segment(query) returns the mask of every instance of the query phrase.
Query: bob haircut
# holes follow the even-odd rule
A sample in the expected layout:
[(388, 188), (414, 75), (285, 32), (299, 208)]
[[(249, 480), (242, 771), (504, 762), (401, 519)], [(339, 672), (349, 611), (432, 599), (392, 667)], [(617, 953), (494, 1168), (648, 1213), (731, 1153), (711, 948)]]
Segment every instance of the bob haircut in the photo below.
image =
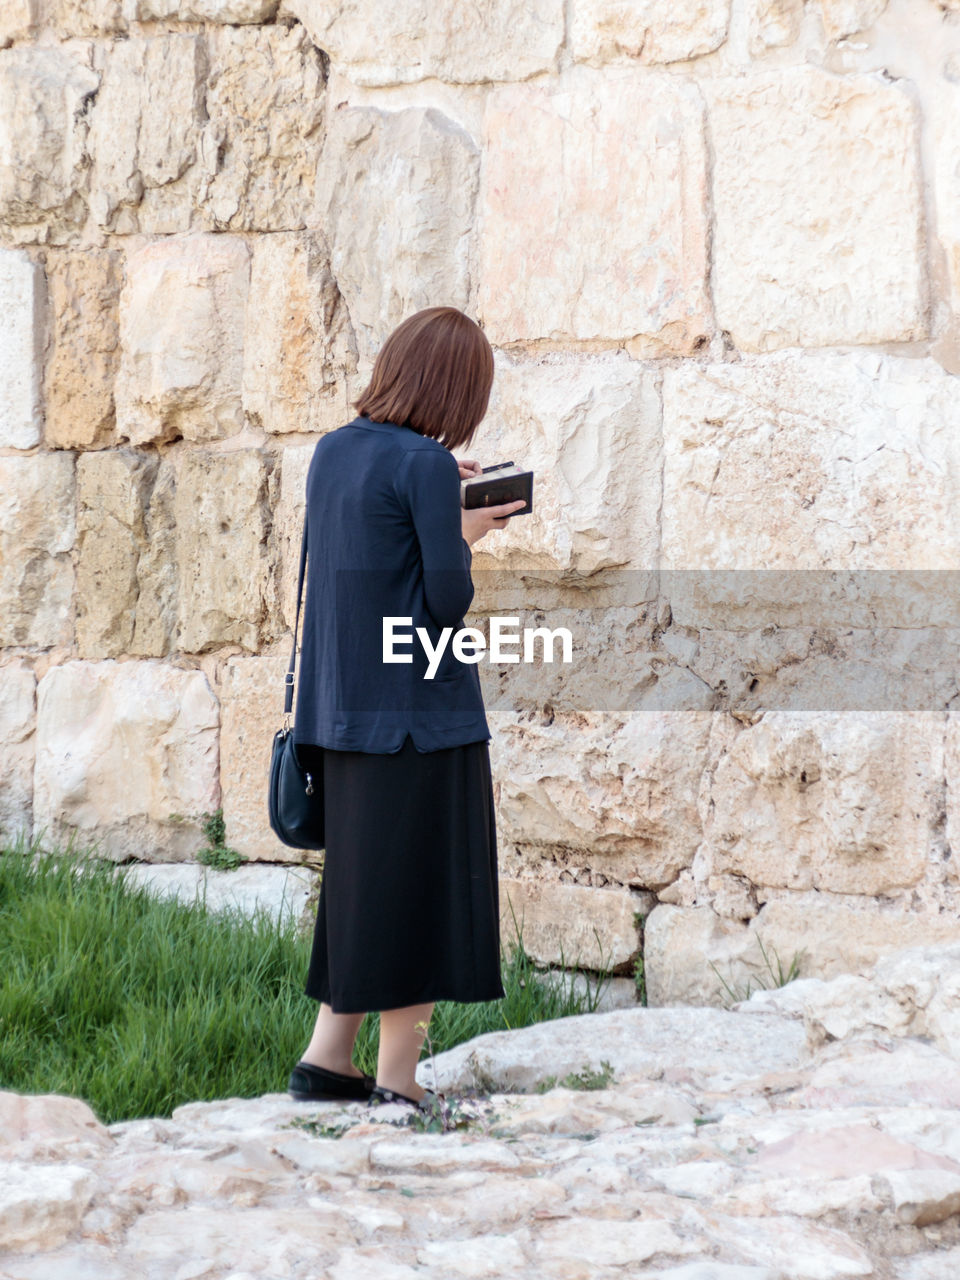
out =
[(476, 323), (454, 307), (436, 307), (419, 311), (405, 320), (389, 335), (377, 356), (368, 387), (354, 403), (359, 414), (377, 422), (390, 422), (406, 426), (452, 449), (469, 442), (487, 410), (494, 373), (493, 353), (486, 337)]

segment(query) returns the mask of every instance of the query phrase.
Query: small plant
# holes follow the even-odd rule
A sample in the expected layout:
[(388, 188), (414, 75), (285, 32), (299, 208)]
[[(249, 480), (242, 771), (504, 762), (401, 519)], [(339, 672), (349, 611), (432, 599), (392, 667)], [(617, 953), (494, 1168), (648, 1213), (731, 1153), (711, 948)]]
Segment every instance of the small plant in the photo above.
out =
[[(776, 957), (776, 968), (772, 965), (762, 941), (758, 934), (757, 940), (764, 962), (772, 981), (766, 982), (760, 979), (756, 980), (756, 990), (780, 988), (798, 977), (800, 960), (806, 949), (795, 952), (789, 967), (785, 972), (779, 956), (775, 949), (771, 947)], [(709, 962), (730, 997), (730, 1004), (749, 999), (751, 993), (751, 978), (748, 978), (745, 988), (739, 991), (733, 988), (726, 982), (713, 962)]]
[[(559, 1087), (575, 1090), (581, 1090), (585, 1091), (606, 1089), (614, 1078), (614, 1071), (609, 1061), (601, 1060), (601, 1070), (595, 1071), (586, 1065), (580, 1072), (570, 1073), (559, 1081)], [(558, 1086), (558, 1080), (557, 1076), (550, 1076), (539, 1082), (535, 1092), (544, 1093)]]
[(247, 859), (237, 851), (225, 845), (226, 831), (222, 807), (212, 813), (204, 813), (201, 829), (208, 842), (207, 846), (198, 852), (197, 859), (200, 863), (222, 870), (232, 870), (237, 868)]

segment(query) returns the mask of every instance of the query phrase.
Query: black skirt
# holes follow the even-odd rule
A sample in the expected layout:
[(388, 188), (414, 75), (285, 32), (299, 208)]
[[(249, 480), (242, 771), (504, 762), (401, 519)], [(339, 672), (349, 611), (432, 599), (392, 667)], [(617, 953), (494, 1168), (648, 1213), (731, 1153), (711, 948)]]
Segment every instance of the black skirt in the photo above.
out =
[[(381, 754), (323, 749), (326, 850), (305, 994), (330, 1005), (335, 1013), (378, 1011), (442, 1000), (475, 1002), (501, 998), (498, 880), (495, 820), (488, 747), (486, 740), (421, 754), (409, 736), (398, 753)], [(320, 749), (303, 743), (296, 750), (306, 766)]]

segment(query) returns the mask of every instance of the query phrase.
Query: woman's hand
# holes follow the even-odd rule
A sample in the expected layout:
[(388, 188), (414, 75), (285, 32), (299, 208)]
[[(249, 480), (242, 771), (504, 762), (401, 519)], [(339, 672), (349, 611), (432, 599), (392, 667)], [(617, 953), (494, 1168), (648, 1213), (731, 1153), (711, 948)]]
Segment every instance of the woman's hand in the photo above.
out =
[(462, 536), (471, 546), (493, 529), (505, 528), (507, 522), (506, 518), (527, 505), (523, 498), (511, 502), (493, 506), (462, 509)]
[(461, 480), (472, 478), (482, 474), (482, 468), (479, 462), (474, 460), (462, 459), (458, 459), (459, 475)]

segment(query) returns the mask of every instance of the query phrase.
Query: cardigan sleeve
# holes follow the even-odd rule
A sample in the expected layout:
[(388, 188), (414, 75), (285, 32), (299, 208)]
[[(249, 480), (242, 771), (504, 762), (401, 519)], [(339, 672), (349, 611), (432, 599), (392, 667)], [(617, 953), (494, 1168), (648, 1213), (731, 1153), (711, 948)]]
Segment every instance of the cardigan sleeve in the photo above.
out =
[(420, 545), (426, 606), (439, 627), (455, 626), (461, 622), (473, 598), (474, 589), (470, 572), (472, 553), (462, 534), (459, 469), (453, 454), (443, 449), (410, 449), (400, 465), (395, 479), (396, 491), (409, 512)]

